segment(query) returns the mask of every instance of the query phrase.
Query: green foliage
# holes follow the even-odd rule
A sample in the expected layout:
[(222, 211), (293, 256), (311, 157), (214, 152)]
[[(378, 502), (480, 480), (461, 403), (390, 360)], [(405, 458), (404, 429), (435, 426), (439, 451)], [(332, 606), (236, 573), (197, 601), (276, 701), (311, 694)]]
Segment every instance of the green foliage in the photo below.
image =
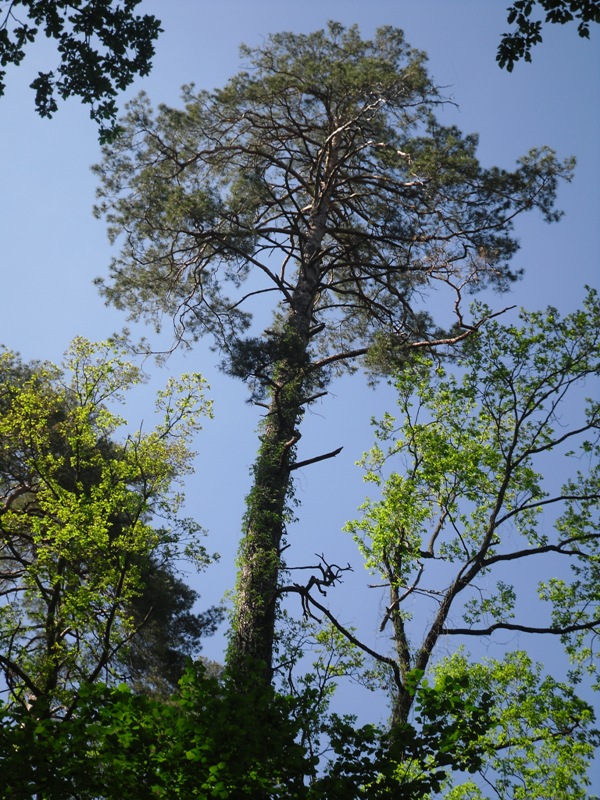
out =
[[(439, 282), (452, 288), (490, 284), (502, 288), (515, 277), (507, 264), (518, 246), (511, 232), (514, 216), (534, 207), (553, 220), (556, 182), (571, 175), (572, 161), (559, 162), (549, 149), (534, 150), (511, 171), (483, 168), (476, 157), (477, 138), (441, 124), (434, 114), (442, 101), (426, 70), (426, 55), (409, 47), (401, 30), (384, 26), (372, 40), (362, 40), (356, 27), (346, 29), (332, 21), (327, 29), (310, 34), (275, 33), (261, 47), (241, 49), (248, 66), (214, 94), (183, 87), (183, 109), (160, 106), (155, 114), (143, 94), (129, 105), (120, 139), (104, 150), (104, 161), (95, 168), (101, 181), (97, 214), (106, 216), (111, 240), (121, 239), (122, 251), (112, 265), (109, 281), (99, 281), (106, 300), (159, 327), (164, 314), (172, 316), (178, 341), (209, 335), (233, 372), (269, 387), (280, 336), (289, 334), (292, 319), (311, 359), (311, 374), (350, 365), (382, 336), (402, 346), (431, 332), (431, 324), (418, 306), (426, 287)], [(276, 324), (260, 335), (244, 339), (257, 298), (271, 298)]]
[[(91, 106), (90, 117), (98, 123), (101, 143), (111, 141), (117, 132), (115, 96), (132, 83), (135, 77), (147, 75), (150, 71), (155, 41), (160, 31), (160, 21), (151, 15), (138, 16), (134, 13), (141, 0), (126, 0), (116, 3), (112, 0), (75, 0), (6, 0), (0, 3), (0, 67), (22, 64), (27, 45), (32, 44), (41, 32), (56, 41), (61, 63), (55, 70), (40, 72), (30, 85), (35, 92), (36, 111), (43, 117), (50, 117), (58, 109), (57, 98), (65, 99), (74, 95)], [(0, 69), (0, 95), (4, 94), (6, 70)]]
[[(182, 500), (170, 485), (190, 464), (186, 440), (209, 411), (200, 377), (187, 376), (158, 395), (163, 420), (153, 432), (131, 434), (119, 445), (114, 438), (123, 421), (108, 406), (141, 378), (139, 371), (110, 347), (76, 340), (62, 369), (48, 365), (24, 366), (13, 353), (2, 353), (0, 391), (0, 472), (4, 503), (0, 519), (5, 560), (1, 587), (11, 602), (2, 606), (2, 666), (13, 697), (1, 707), (0, 782), (15, 800), (116, 800), (122, 798), (279, 798), (283, 800), (415, 800), (440, 794), (453, 800), (483, 798), (486, 784), (502, 800), (587, 798), (589, 766), (600, 740), (592, 708), (569, 685), (546, 673), (522, 651), (473, 663), (461, 652), (431, 667), (439, 637), (492, 635), (496, 630), (515, 630), (561, 637), (573, 659), (577, 680), (592, 654), (585, 643), (598, 629), (598, 401), (589, 400), (584, 411), (561, 412), (573, 390), (599, 376), (600, 302), (590, 289), (584, 309), (561, 318), (556, 310), (522, 314), (518, 325), (488, 321), (443, 368), (424, 355), (412, 358), (396, 378), (402, 425), (389, 414), (377, 426), (378, 445), (365, 457), (368, 481), (382, 489), (382, 499), (365, 503), (363, 519), (350, 524), (369, 567), (389, 583), (391, 601), (382, 624), (392, 622), (397, 670), (390, 670), (391, 657), (379, 658), (392, 682), (392, 725), (358, 725), (355, 716), (329, 713), (335, 682), (350, 674), (367, 683), (378, 680), (364, 654), (378, 657), (335, 621), (313, 634), (318, 652), (312, 671), (290, 681), (291, 695), (275, 691), (251, 662), (242, 675), (234, 670), (209, 678), (200, 663), (186, 670), (176, 695), (137, 693), (115, 681), (132, 663), (126, 647), (148, 592), (177, 600), (169, 570), (156, 571), (157, 583), (144, 582), (144, 569), (160, 554), (175, 554), (182, 535), (175, 516)], [(572, 566), (539, 583), (539, 595), (551, 604), (551, 620), (532, 624), (529, 598), (527, 625), (517, 621), (525, 604), (505, 579), (490, 580), (499, 565), (551, 555)], [(580, 453), (574, 474), (563, 469), (564, 488), (546, 487), (537, 459), (562, 449), (566, 466)], [(417, 639), (405, 602), (435, 597), (437, 610), (425, 634)], [(542, 510), (560, 507), (553, 533), (542, 526)], [(457, 612), (464, 613), (466, 628), (450, 627)], [(403, 472), (389, 472), (392, 460), (402, 459)], [(189, 596), (179, 590), (184, 622)], [(149, 670), (165, 670), (159, 654)], [(290, 676), (301, 654), (298, 648), (290, 661)], [(171, 524), (153, 527), (152, 514)], [(424, 566), (436, 566), (430, 583)], [(97, 681), (108, 674), (112, 686)]]
[(483, 772), (502, 798), (585, 798), (586, 767), (598, 739), (589, 705), (578, 699), (570, 688), (547, 677), (522, 653), (513, 653), (502, 662), (490, 661), (472, 664), (460, 653), (437, 666), (432, 687), (425, 680), (418, 690), (414, 725), (406, 723), (386, 732), (372, 725), (357, 726), (354, 717), (329, 715), (323, 706), (317, 713), (326, 756), (320, 762), (301, 734), (304, 723), (318, 707), (318, 687), (307, 684), (296, 697), (287, 697), (249, 682), (245, 693), (226, 674), (221, 678), (209, 678), (199, 664), (187, 670), (177, 695), (166, 702), (133, 693), (125, 686), (86, 685), (81, 689), (74, 713), (62, 720), (36, 716), (36, 708), (3, 707), (0, 740), (0, 779), (13, 800), (27, 800), (34, 795), (43, 800), (109, 800), (159, 798), (279, 798), (283, 800), (362, 800), (390, 798), (413, 800), (441, 791), (450, 798), (483, 796), (465, 773)]
[[(594, 627), (597, 623), (597, 598), (594, 594), (598, 542), (597, 519), (600, 492), (597, 443), (593, 439), (600, 413), (598, 402), (590, 399), (578, 421), (571, 410), (569, 424), (559, 422), (566, 399), (586, 377), (599, 375), (598, 344), (599, 304), (597, 294), (591, 289), (584, 309), (561, 319), (554, 308), (542, 313), (523, 313), (521, 326), (505, 326), (491, 321), (464, 343), (453, 373), (424, 357), (415, 356), (395, 380), (403, 420), (397, 430), (395, 418), (388, 414), (375, 426), (378, 443), (362, 462), (367, 469), (366, 480), (382, 487), (382, 499), (363, 504), (363, 518), (350, 524), (368, 568), (404, 590), (419, 582), (419, 592), (436, 590), (423, 583), (425, 565), (436, 562), (456, 571), (450, 597), (465, 596), (475, 577), (491, 573), (510, 561), (549, 561), (548, 554), (560, 555), (572, 568), (577, 579), (568, 585), (556, 578), (540, 584), (541, 595), (554, 604), (553, 621), (540, 626), (570, 635), (569, 626)], [(508, 621), (515, 615), (516, 596), (513, 587), (501, 578), (490, 595), (477, 591), (469, 601), (462, 600), (467, 622), (475, 627), (487, 619), (493, 629), (513, 627)], [(563, 446), (563, 487), (553, 492), (545, 486), (540, 459)], [(552, 536), (541, 513), (548, 505), (559, 512)], [(568, 471), (576, 451), (565, 453), (572, 442), (589, 468)], [(392, 458), (403, 468), (385, 475)]]
[[(266, 790), (271, 798), (300, 798), (308, 796), (303, 783), (305, 764), (301, 747), (294, 742), (296, 729), (292, 701), (271, 693), (264, 697), (258, 689), (241, 695), (229, 682), (208, 678), (198, 668), (189, 670), (181, 681), (180, 693), (168, 703), (133, 693), (126, 686), (111, 688), (98, 684), (81, 688), (76, 712), (66, 720), (37, 719), (34, 713), (23, 709), (4, 710), (4, 725), (0, 740), (0, 778), (14, 800), (35, 796), (48, 800), (105, 798), (109, 800), (159, 798), (257, 798)], [(265, 729), (267, 736), (259, 735)]]
[(142, 380), (142, 372), (108, 344), (95, 345), (77, 338), (67, 353), (62, 369), (46, 363), (25, 368), (11, 351), (0, 352), (0, 530), (2, 537), (0, 544), (0, 664), (12, 701), (22, 705), (41, 704), (49, 714), (68, 715), (82, 684), (120, 675), (119, 659), (140, 624), (141, 601), (150, 564), (165, 565), (195, 541), (198, 567), (206, 565), (210, 558), (198, 542), (199, 526), (178, 517), (183, 497), (174, 486), (191, 467), (190, 435), (199, 429), (202, 416), (210, 415), (210, 402), (204, 398), (204, 380), (199, 376), (184, 376), (158, 395), (157, 408), (164, 418), (153, 431), (131, 433), (119, 444), (113, 438), (125, 421), (111, 410), (108, 404), (122, 401), (124, 392)]
[(531, 63), (531, 48), (542, 41), (542, 20), (534, 18), (537, 10), (545, 12), (545, 23), (563, 24), (578, 20), (577, 30), (580, 37), (588, 39), (590, 35), (590, 23), (600, 23), (600, 0), (516, 0), (508, 9), (507, 23), (515, 26), (511, 32), (503, 35), (496, 57), (500, 67), (512, 71), (516, 62), (522, 58)]
[[(435, 668), (436, 680), (463, 687), (461, 702), (478, 703), (483, 693), (492, 698), (491, 720), (473, 744), (483, 756), (480, 771), (492, 788), (495, 797), (502, 798), (552, 800), (560, 798), (588, 798), (588, 771), (600, 742), (600, 732), (594, 728), (595, 716), (590, 704), (578, 698), (571, 686), (544, 675), (542, 665), (533, 663), (524, 651), (506, 653), (502, 660), (486, 659), (479, 662), (470, 662), (462, 652), (443, 661)], [(444, 796), (453, 800), (483, 796), (472, 778), (465, 783), (458, 776), (446, 783)]]
[[(570, 681), (578, 682), (598, 668), (592, 644), (600, 629), (600, 608), (598, 590), (600, 482), (600, 403), (583, 397), (582, 386), (596, 388), (600, 370), (600, 300), (590, 288), (583, 308), (562, 318), (553, 307), (543, 312), (521, 312), (519, 325), (489, 321), (465, 341), (444, 367), (425, 354), (415, 354), (396, 377), (400, 419), (388, 414), (375, 424), (377, 443), (363, 459), (367, 481), (381, 490), (381, 497), (364, 502), (361, 518), (346, 525), (358, 544), (368, 570), (378, 576), (389, 590), (389, 603), (382, 617), (380, 631), (390, 624), (397, 668), (389, 675), (395, 681), (394, 718), (408, 721), (418, 681), (427, 671), (443, 638), (495, 636), (505, 630), (560, 640), (572, 662)], [(459, 657), (434, 671), (445, 687), (460, 688), (458, 702), (491, 703), (491, 722), (474, 742), (475, 752), (485, 751), (481, 771), (501, 797), (585, 797), (587, 769), (597, 742), (591, 709), (569, 687), (531, 665), (525, 654), (508, 654), (504, 662), (468, 663)], [(482, 797), (480, 784), (471, 782), (452, 789), (451, 798)], [(551, 478), (544, 462), (550, 453), (560, 464), (561, 485)], [(526, 568), (529, 582), (517, 584), (515, 573)], [(390, 664), (390, 655), (371, 653), (384, 664)]]
[[(440, 124), (434, 113), (441, 99), (426, 71), (425, 55), (408, 47), (401, 31), (387, 27), (365, 42), (356, 30), (331, 22), (326, 32), (272, 35), (262, 48), (242, 50), (249, 67), (212, 94), (184, 88), (184, 111), (161, 107), (155, 116), (143, 96), (131, 105), (119, 140), (104, 152), (100, 213), (107, 214), (111, 236), (128, 235), (103, 293), (135, 317), (173, 316), (178, 340), (211, 335), (226, 370), (250, 383), (255, 401), (269, 401), (247, 511), (228, 669), (208, 678), (201, 664), (190, 665), (172, 694), (184, 658), (218, 617), (190, 614), (195, 595), (176, 578), (171, 565), (187, 542), (201, 565), (208, 563), (195, 522), (178, 518), (183, 498), (172, 486), (190, 467), (189, 439), (210, 410), (199, 375), (185, 376), (157, 396), (163, 420), (153, 431), (114, 439), (124, 421), (109, 406), (143, 376), (116, 350), (76, 339), (62, 369), (43, 363), (27, 369), (11, 352), (0, 358), (0, 594), (0, 662), (10, 699), (0, 707), (0, 783), (14, 800), (115, 800), (123, 798), (280, 798), (284, 800), (415, 800), (443, 792), (449, 799), (482, 798), (482, 778), (502, 800), (585, 798), (588, 766), (599, 739), (591, 707), (522, 652), (471, 664), (461, 652), (431, 668), (440, 637), (493, 635), (497, 629), (560, 637), (573, 661), (573, 680), (594, 669), (589, 636), (598, 633), (599, 403), (589, 400), (585, 416), (562, 425), (562, 402), (576, 385), (599, 374), (600, 304), (590, 291), (585, 310), (561, 319), (556, 311), (522, 315), (521, 326), (501, 326), (482, 305), (450, 371), (431, 358), (432, 347), (463, 341), (466, 328), (458, 302), (463, 288), (489, 284), (502, 289), (517, 276), (508, 265), (518, 246), (511, 230), (515, 215), (534, 206), (552, 223), (557, 185), (573, 168), (546, 149), (533, 150), (510, 172), (479, 165), (476, 136)], [(289, 664), (290, 696), (271, 688), (271, 661), (282, 568), (282, 538), (288, 518), (298, 425), (314, 391), (324, 389), (335, 367), (353, 368), (362, 357), (375, 370), (396, 366), (401, 424), (388, 414), (377, 426), (378, 443), (362, 462), (382, 498), (364, 503), (362, 519), (349, 524), (370, 571), (382, 576), (391, 596), (380, 627), (392, 626), (393, 656), (375, 653), (334, 618), (314, 635), (319, 653), (310, 673), (294, 676), (299, 646)], [(131, 16), (137, 3), (33, 2), (10, 2), (0, 33), (0, 63), (19, 63), (41, 25), (61, 43), (60, 77), (44, 72), (34, 83), (38, 112), (52, 115), (58, 96), (78, 95), (91, 105), (105, 141), (113, 139), (116, 92), (148, 69), (158, 21)], [(350, 674), (371, 685), (386, 676), (393, 708), (389, 729), (330, 713), (329, 704), (337, 680)], [(520, 623), (525, 604), (499, 567), (545, 560), (550, 554), (570, 566), (539, 581), (537, 593), (550, 608), (548, 621)], [(417, 303), (433, 280), (457, 293), (457, 326), (445, 335)], [(546, 484), (538, 459), (570, 443), (581, 464), (558, 491)], [(272, 295), (274, 323), (261, 336), (249, 335), (253, 298)], [(436, 602), (423, 636), (407, 604)], [(509, 68), (540, 36), (535, 24), (514, 53), (498, 57)], [(552, 3), (547, 20), (565, 23), (581, 4)], [(27, 6), (33, 24), (7, 28), (16, 5)], [(511, 20), (524, 25), (534, 4), (515, 2)], [(561, 511), (552, 532), (542, 522), (547, 507)], [(89, 35), (96, 34), (107, 53), (92, 50)], [(306, 613), (319, 604), (301, 590)], [(458, 612), (466, 627), (451, 627)], [(366, 653), (381, 667), (369, 669)]]
[(482, 753), (477, 740), (488, 728), (490, 699), (488, 695), (478, 698), (477, 704), (460, 696), (460, 683), (446, 684), (442, 681), (433, 689), (424, 684), (419, 690), (415, 725), (406, 723), (395, 726), (385, 732), (370, 724), (356, 729), (355, 719), (349, 716), (344, 718), (333, 715), (327, 728), (332, 754), (322, 774), (312, 784), (310, 797), (334, 800), (349, 798), (364, 800), (389, 798), (402, 798), (414, 800), (440, 790), (451, 770), (475, 772), (482, 764)]
[(66, 719), (38, 718), (33, 709), (3, 707), (0, 740), (0, 779), (13, 800), (24, 800), (37, 795), (41, 800), (96, 799), (109, 800), (159, 798), (279, 798), (283, 800), (345, 800), (394, 797), (417, 800), (425, 791), (438, 789), (449, 765), (464, 767), (479, 764), (470, 744), (482, 733), (479, 722), (487, 713), (468, 702), (457, 704), (458, 691), (422, 690), (421, 718), (425, 723), (423, 735), (409, 724), (390, 735), (371, 725), (357, 727), (354, 718), (320, 714), (321, 732), (327, 741), (327, 758), (317, 771), (318, 760), (300, 737), (303, 721), (313, 713), (318, 696), (308, 687), (295, 697), (287, 697), (249, 683), (246, 692), (239, 693), (237, 680), (209, 678), (198, 665), (188, 670), (181, 682), (179, 693), (168, 702), (133, 693), (124, 685), (111, 688), (101, 684), (83, 686), (74, 713)]

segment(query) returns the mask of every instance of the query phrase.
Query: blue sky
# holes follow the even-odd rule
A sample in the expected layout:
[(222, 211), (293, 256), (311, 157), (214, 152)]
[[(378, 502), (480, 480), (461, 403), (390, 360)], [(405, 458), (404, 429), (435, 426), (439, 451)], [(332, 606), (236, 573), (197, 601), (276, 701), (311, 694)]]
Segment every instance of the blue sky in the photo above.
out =
[[(532, 215), (517, 225), (522, 246), (513, 263), (526, 271), (508, 298), (486, 298), (496, 308), (515, 303), (533, 309), (551, 304), (568, 313), (583, 297), (583, 284), (599, 285), (600, 220), (600, 32), (594, 29), (591, 41), (579, 40), (574, 27), (553, 27), (544, 31), (544, 43), (533, 50), (533, 64), (518, 64), (510, 75), (495, 64), (495, 51), (505, 23), (506, 0), (277, 0), (168, 0), (145, 0), (141, 7), (163, 19), (163, 29), (151, 75), (133, 87), (128, 96), (144, 88), (153, 102), (177, 104), (180, 85), (191, 82), (208, 89), (221, 85), (240, 68), (238, 44), (259, 45), (269, 33), (284, 30), (310, 33), (334, 19), (348, 25), (357, 23), (365, 36), (386, 23), (403, 28), (410, 44), (429, 53), (431, 74), (457, 106), (448, 106), (443, 120), (480, 135), (480, 158), (484, 164), (509, 168), (532, 146), (550, 145), (562, 156), (575, 155), (578, 162), (574, 181), (560, 189), (558, 205), (566, 211), (563, 221), (550, 227)], [(0, 254), (3, 278), (0, 299), (0, 342), (21, 352), (23, 357), (58, 360), (75, 334), (102, 340), (125, 323), (123, 316), (104, 306), (91, 281), (106, 273), (112, 254), (102, 223), (92, 218), (95, 182), (89, 166), (100, 159), (96, 133), (84, 107), (72, 100), (50, 122), (34, 115), (32, 93), (27, 87), (38, 69), (51, 69), (54, 55), (48, 43), (41, 41), (18, 69), (10, 71), (6, 96), (0, 100), (1, 187), (0, 196)], [(190, 578), (207, 603), (218, 602), (234, 582), (234, 562), (250, 469), (256, 448), (257, 411), (245, 403), (245, 389), (216, 372), (216, 357), (202, 344), (190, 354), (177, 354), (162, 372), (150, 365), (154, 382), (162, 383), (169, 373), (195, 369), (204, 373), (211, 384), (216, 418), (198, 438), (197, 475), (188, 483), (188, 512), (209, 529), (208, 547), (222, 553), (221, 563), (202, 576)], [(341, 456), (297, 473), (299, 521), (290, 532), (311, 564), (315, 553), (325, 552), (340, 562), (359, 561), (351, 542), (339, 532), (366, 494), (354, 463), (371, 444), (370, 418), (393, 406), (391, 396), (385, 386), (371, 392), (359, 375), (333, 384), (331, 397), (312, 410), (305, 421), (299, 459), (344, 446)], [(345, 623), (367, 621), (348, 601), (350, 589), (329, 598)], [(125, 413), (134, 425), (150, 414), (150, 392), (142, 390), (129, 403)], [(206, 646), (207, 655), (220, 659), (223, 639), (217, 638)], [(355, 579), (364, 587), (364, 573)]]

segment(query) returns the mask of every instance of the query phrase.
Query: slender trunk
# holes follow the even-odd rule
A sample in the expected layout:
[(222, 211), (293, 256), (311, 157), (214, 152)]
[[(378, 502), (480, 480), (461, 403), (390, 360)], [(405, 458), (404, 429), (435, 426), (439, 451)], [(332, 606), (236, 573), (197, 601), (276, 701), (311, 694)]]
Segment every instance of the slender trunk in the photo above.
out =
[(254, 468), (254, 483), (247, 500), (244, 534), (240, 550), (235, 616), (227, 660), (229, 667), (238, 678), (248, 677), (270, 683), (272, 676), (272, 663), (281, 558), (281, 548), (287, 513), (287, 502), (290, 490), (290, 473), (295, 459), (295, 445), (300, 437), (298, 429), (306, 401), (310, 332), (313, 319), (313, 310), (322, 275), (322, 243), (325, 236), (333, 189), (333, 178), (337, 163), (337, 140), (335, 136), (327, 143), (322, 180), (315, 190), (309, 222), (304, 234), (299, 234), (302, 243), (297, 282), (290, 302), (288, 316), (278, 332), (281, 351), (286, 354), (274, 365), (271, 384), (271, 403), (262, 431), (261, 442)]
[(292, 301), (288, 317), (278, 334), (285, 355), (273, 368), (270, 405), (260, 436), (261, 443), (254, 466), (254, 482), (247, 499), (244, 534), (240, 550), (235, 616), (227, 663), (237, 676), (247, 676), (270, 683), (272, 675), (272, 662), (282, 543), (288, 512), (288, 502), (291, 485), (290, 474), (295, 460), (296, 444), (300, 436), (298, 428), (303, 412), (307, 391), (307, 368), (309, 364), (309, 346), (312, 311), (320, 276), (319, 263), (314, 264), (301, 272)]
[(265, 682), (271, 682), (273, 648), (278, 586), (281, 563), (281, 548), (285, 525), (290, 482), (290, 472), (294, 461), (295, 445), (299, 437), (297, 428), (303, 409), (306, 353), (307, 343), (299, 340), (297, 359), (289, 359), (277, 365), (278, 376), (271, 400), (269, 411), (262, 430), (261, 443), (254, 466), (254, 482), (247, 500), (244, 535), (239, 553), (239, 569), (233, 634), (228, 653), (228, 665), (238, 674), (249, 674), (253, 679), (261, 675)]
[(412, 662), (410, 648), (400, 607), (400, 596), (395, 582), (391, 580), (390, 598), (392, 611), (390, 615), (394, 632), (393, 636), (396, 649), (397, 659), (402, 685), (395, 687), (395, 694), (393, 700), (391, 722), (392, 727), (407, 723), (414, 698), (412, 694), (407, 690), (407, 679), (412, 667)]

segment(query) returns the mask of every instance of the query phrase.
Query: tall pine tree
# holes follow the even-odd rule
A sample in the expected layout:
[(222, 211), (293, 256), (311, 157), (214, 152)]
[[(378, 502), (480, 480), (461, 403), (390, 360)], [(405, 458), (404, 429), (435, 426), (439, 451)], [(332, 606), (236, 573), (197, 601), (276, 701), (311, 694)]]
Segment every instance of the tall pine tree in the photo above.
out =
[[(516, 216), (535, 207), (550, 222), (559, 216), (553, 209), (557, 182), (570, 176), (571, 163), (560, 163), (547, 148), (524, 155), (514, 171), (483, 167), (476, 158), (477, 137), (443, 125), (436, 116), (444, 101), (427, 72), (425, 55), (408, 46), (401, 31), (385, 26), (370, 40), (362, 40), (357, 29), (330, 23), (329, 28), (306, 36), (287, 33), (270, 36), (262, 47), (242, 51), (248, 67), (214, 93), (185, 88), (183, 110), (161, 106), (154, 115), (145, 96), (131, 103), (121, 139), (107, 149), (97, 171), (101, 181), (99, 212), (107, 217), (111, 239), (121, 239), (122, 249), (101, 289), (107, 301), (159, 326), (164, 316), (173, 318), (177, 340), (209, 336), (227, 371), (247, 381), (265, 412), (244, 525), (229, 664), (241, 674), (259, 669), (267, 682), (271, 676), (275, 622), (290, 485), (303, 413), (340, 370), (356, 370), (368, 356), (371, 362), (401, 358), (412, 348), (459, 340), (481, 321), (465, 322), (460, 305), (461, 292), (489, 285), (502, 289), (516, 276), (507, 265), (518, 247), (511, 230)], [(428, 313), (427, 293), (435, 287), (443, 289), (456, 315), (456, 327), (442, 332)], [(262, 333), (252, 327), (252, 310), (270, 299), (272, 316)]]

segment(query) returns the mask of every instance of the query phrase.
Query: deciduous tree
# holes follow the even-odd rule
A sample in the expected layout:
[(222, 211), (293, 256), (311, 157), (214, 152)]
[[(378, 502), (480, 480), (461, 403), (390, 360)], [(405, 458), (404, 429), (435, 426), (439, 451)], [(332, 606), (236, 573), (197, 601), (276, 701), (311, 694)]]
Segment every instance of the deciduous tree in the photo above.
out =
[[(101, 141), (111, 138), (116, 133), (115, 123), (117, 112), (115, 97), (132, 83), (135, 77), (148, 74), (154, 52), (154, 43), (160, 31), (160, 21), (151, 15), (137, 16), (135, 12), (140, 0), (70, 0), (3, 0), (0, 4), (0, 67), (21, 64), (26, 54), (26, 47), (34, 42), (40, 33), (56, 41), (59, 55), (59, 65), (47, 71), (40, 71), (30, 86), (35, 92), (35, 110), (43, 117), (51, 117), (58, 108), (57, 100), (75, 96), (91, 106), (90, 115), (99, 125)], [(0, 69), (0, 95), (4, 94), (6, 69)]]
[[(516, 0), (508, 9), (507, 22), (515, 27), (509, 32), (504, 34), (498, 49), (496, 59), (501, 67), (511, 72), (516, 62), (522, 59), (531, 63), (531, 51), (534, 46), (542, 42), (542, 24), (563, 24), (578, 21), (577, 30), (580, 37), (588, 39), (590, 35), (590, 23), (600, 23), (600, 0)], [(545, 12), (544, 20), (536, 17), (536, 12)]]
[[(600, 597), (598, 586), (600, 483), (600, 405), (597, 391), (600, 372), (600, 302), (596, 292), (590, 289), (584, 308), (563, 318), (552, 307), (544, 313), (522, 313), (517, 325), (490, 321), (465, 342), (454, 364), (442, 366), (427, 356), (416, 355), (397, 377), (398, 416), (386, 415), (376, 426), (377, 444), (363, 459), (367, 479), (381, 496), (365, 501), (360, 518), (349, 524), (369, 570), (387, 587), (388, 599), (379, 630), (391, 630), (392, 652), (367, 651), (386, 667), (394, 687), (393, 718), (400, 723), (407, 721), (414, 701), (414, 682), (429, 671), (442, 644), (518, 635), (522, 643), (537, 639), (561, 642), (571, 660), (570, 681), (544, 674), (525, 652), (508, 653), (502, 660), (471, 661), (463, 651), (435, 668), (440, 689), (464, 679), (465, 696), (477, 705), (477, 695), (487, 691), (493, 698), (492, 723), (480, 742), (488, 754), (483, 770), (497, 797), (586, 797), (587, 767), (599, 742), (590, 705), (577, 697), (572, 687), (599, 667), (592, 644), (600, 631)], [(484, 797), (474, 784), (453, 790), (449, 797)], [(317, 597), (307, 601), (343, 630)]]
[[(80, 685), (127, 676), (134, 652), (127, 649), (139, 628), (148, 647), (152, 642), (144, 623), (152, 624), (152, 608), (143, 593), (152, 562), (163, 578), (172, 574), (171, 560), (188, 544), (201, 567), (209, 558), (198, 540), (199, 527), (178, 517), (182, 497), (173, 489), (177, 481), (190, 467), (191, 453), (185, 442), (210, 410), (200, 376), (186, 376), (159, 394), (157, 404), (164, 418), (153, 432), (131, 434), (119, 445), (113, 441), (116, 430), (125, 422), (107, 407), (142, 378), (141, 371), (108, 345), (95, 346), (78, 338), (67, 355), (63, 370), (49, 364), (23, 365), (11, 351), (0, 353), (0, 537), (0, 667), (11, 703), (34, 707), (39, 715), (67, 716), (74, 710)], [(163, 643), (184, 644), (176, 632)], [(169, 621), (176, 624), (178, 615), (174, 611)]]

